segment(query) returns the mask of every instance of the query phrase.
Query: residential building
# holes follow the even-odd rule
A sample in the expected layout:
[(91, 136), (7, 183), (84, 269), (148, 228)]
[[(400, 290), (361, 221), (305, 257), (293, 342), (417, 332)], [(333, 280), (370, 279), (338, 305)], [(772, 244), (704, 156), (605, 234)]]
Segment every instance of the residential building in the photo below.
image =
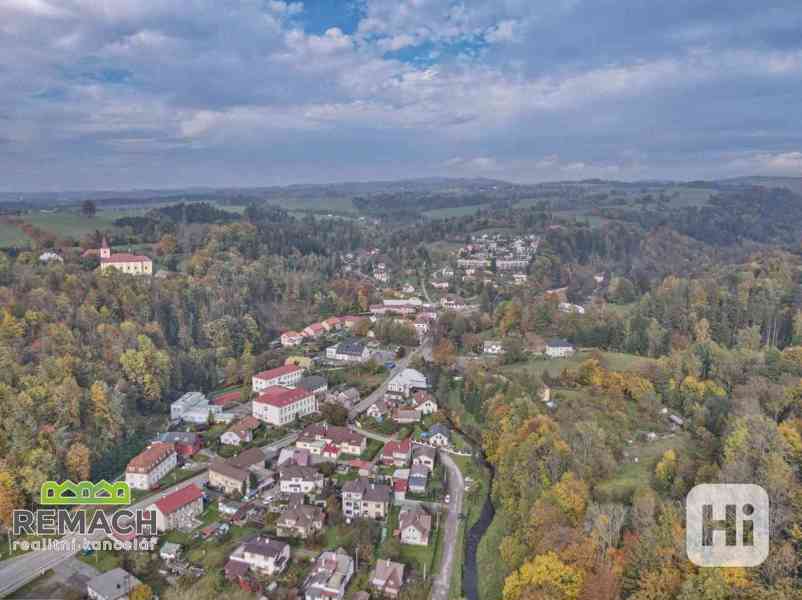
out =
[(356, 325), (363, 320), (363, 317), (357, 316), (346, 316), (341, 319), (343, 324), (346, 329), (352, 329)]
[(194, 484), (190, 484), (161, 498), (147, 508), (156, 512), (156, 528), (160, 533), (178, 528), (187, 528), (193, 525), (196, 519), (203, 511), (203, 491)]
[(483, 354), (495, 355), (499, 355), (504, 353), (503, 342), (496, 340), (486, 340), (483, 344)]
[(545, 354), (552, 358), (563, 358), (571, 356), (575, 353), (575, 349), (574, 345), (564, 339), (558, 338), (547, 341)]
[(411, 368), (407, 368), (394, 376), (388, 383), (387, 391), (403, 395), (404, 397), (408, 397), (415, 391), (428, 389), (428, 383), (426, 378), (423, 374), (416, 370)]
[(177, 453), (173, 444), (155, 442), (131, 460), (126, 467), (125, 478), (126, 483), (132, 488), (144, 490), (154, 489), (159, 481), (177, 466)]
[(384, 596), (392, 598), (396, 598), (399, 594), (404, 581), (405, 564), (392, 561), (388, 559), (379, 559), (370, 577), (370, 586), (376, 592)]
[(427, 489), (429, 473), (430, 471), (428, 467), (421, 464), (411, 466), (409, 476), (407, 480), (408, 484), (408, 488), (411, 493), (418, 494), (425, 494)]
[(313, 452), (313, 448), (309, 445), (313, 442), (331, 443), (338, 446), (342, 453), (360, 456), (366, 448), (366, 437), (346, 427), (329, 425), (325, 423), (317, 423), (307, 426), (299, 436), (296, 442), (296, 447), (302, 448), (306, 448)]
[(394, 421), (400, 424), (408, 424), (420, 422), (421, 418), (421, 414), (417, 409), (403, 408), (398, 408), (393, 411), (392, 415), (393, 421)]
[(87, 595), (92, 600), (127, 600), (132, 591), (142, 583), (138, 578), (121, 568), (113, 568), (113, 569), (92, 578), (86, 583)]
[(159, 553), (160, 558), (166, 561), (174, 561), (179, 559), (181, 555), (182, 551), (182, 547), (180, 544), (171, 542), (165, 542), (162, 546)]
[(124, 273), (135, 275), (152, 275), (153, 271), (153, 267), (152, 260), (147, 256), (128, 253), (112, 253), (105, 237), (103, 237), (99, 252), (101, 272), (105, 272), (110, 269), (115, 269)]
[(315, 494), (319, 492), (323, 489), (325, 479), (323, 475), (314, 468), (309, 466), (303, 466), (287, 463), (279, 468), (280, 491), (284, 493), (294, 493)]
[(328, 389), (328, 383), (326, 378), (318, 375), (309, 375), (311, 376), (306, 376), (299, 380), (296, 387), (305, 389), (311, 392), (319, 399), (325, 395)]
[(346, 482), (342, 488), (342, 508), (344, 516), (352, 518), (364, 518), (383, 519), (387, 516), (392, 495), (391, 488), (384, 484), (372, 483), (367, 477), (362, 477)]
[(404, 467), (408, 465), (411, 459), (411, 451), (412, 445), (410, 437), (400, 441), (392, 440), (386, 442), (382, 451), (381, 462), (386, 465), (390, 465), (400, 467)]
[(421, 390), (417, 392), (413, 395), (413, 404), (415, 409), (422, 415), (431, 415), (438, 411), (438, 406), (433, 396), (429, 392)]
[(370, 406), (369, 406), (366, 412), (367, 416), (377, 421), (381, 421), (390, 413), (391, 409), (387, 402), (384, 400), (378, 400)]
[(564, 313), (585, 314), (585, 310), (582, 306), (566, 302), (560, 302), (558, 306), (558, 310)]
[(412, 466), (420, 465), (425, 466), (430, 472), (434, 470), (437, 451), (433, 448), (426, 446), (416, 444), (413, 445), (412, 458)]
[(428, 545), (432, 528), (432, 516), (422, 507), (418, 506), (414, 508), (403, 508), (399, 515), (399, 536), (402, 544), (424, 546)]
[(306, 337), (317, 338), (323, 335), (327, 332), (326, 328), (320, 323), (313, 323), (305, 328), (302, 333)]
[(292, 347), (300, 345), (303, 341), (304, 338), (302, 334), (296, 331), (291, 330), (283, 333), (280, 337), (280, 340), (283, 347)]
[(64, 259), (60, 255), (55, 252), (51, 251), (46, 251), (39, 256), (39, 261), (46, 264), (50, 262), (56, 262), (63, 263)]
[(190, 409), (199, 405), (208, 405), (208, 401), (205, 395), (200, 392), (187, 392), (171, 404), (171, 421), (178, 421), (182, 419), (185, 413), (189, 411)]
[(260, 392), (268, 388), (275, 386), (282, 386), (293, 387), (303, 377), (304, 369), (294, 365), (283, 365), (283, 366), (268, 370), (258, 373), (252, 377), (252, 390), (255, 392)]
[(266, 463), (266, 456), (264, 451), (260, 448), (254, 447), (242, 451), (226, 461), (231, 465), (241, 469), (246, 469), (263, 468)]
[(336, 360), (340, 361), (362, 363), (367, 362), (370, 358), (370, 352), (365, 343), (359, 340), (347, 340), (339, 343), (326, 349), (326, 357), (331, 360)]
[(248, 470), (231, 465), (229, 462), (219, 460), (212, 463), (209, 468), (209, 479), (208, 483), (209, 487), (219, 490), (226, 494), (239, 497), (247, 493), (250, 487), (250, 474)]
[(440, 303), (443, 308), (449, 310), (464, 310), (467, 306), (467, 305), (464, 299), (458, 295), (454, 294), (448, 294), (441, 299)]
[(440, 447), (445, 447), (450, 444), (451, 436), (450, 430), (445, 426), (439, 423), (434, 425), (429, 429), (428, 436), (428, 440), (433, 446)]
[(327, 392), (326, 401), (331, 403), (338, 404), (350, 411), (360, 400), (360, 395), (358, 389), (354, 387), (343, 387), (338, 389)]
[(167, 444), (173, 444), (179, 457), (188, 458), (203, 448), (203, 438), (199, 434), (192, 432), (166, 432), (159, 435), (158, 441)]
[(220, 437), (220, 442), (225, 445), (233, 445), (237, 446), (244, 443), (249, 443), (253, 441), (253, 432), (261, 426), (262, 422), (252, 415), (248, 415), (239, 421), (230, 426)]
[(316, 560), (303, 585), (304, 595), (304, 600), (343, 600), (346, 589), (354, 573), (354, 561), (341, 547), (334, 551), (327, 551), (320, 554)]
[[(287, 543), (262, 536), (258, 536), (238, 546), (229, 557), (229, 563), (245, 563), (251, 571), (257, 574), (267, 576), (273, 576), (282, 572), (286, 569), (290, 559), (290, 547)], [(239, 569), (229, 569), (227, 563), (226, 571), (239, 571)]]
[(305, 539), (319, 531), (322, 531), (325, 518), (325, 512), (319, 507), (300, 504), (289, 508), (282, 513), (279, 518), (276, 525), (277, 536), (286, 537), (293, 537)]
[(263, 390), (252, 404), (253, 416), (262, 421), (277, 426), (283, 426), (293, 422), (298, 418), (317, 412), (317, 404), (314, 393), (302, 388), (296, 388), (292, 389), (276, 385)]
[(340, 329), (343, 325), (339, 317), (333, 316), (321, 322), (322, 326), (328, 331), (335, 331)]

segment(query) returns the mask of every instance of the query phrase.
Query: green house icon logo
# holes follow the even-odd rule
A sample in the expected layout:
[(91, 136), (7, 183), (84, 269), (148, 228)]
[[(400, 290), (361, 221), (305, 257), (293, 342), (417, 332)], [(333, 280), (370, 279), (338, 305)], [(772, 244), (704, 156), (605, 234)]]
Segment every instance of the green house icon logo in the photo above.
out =
[(68, 480), (61, 483), (50, 481), (45, 482), (40, 488), (40, 505), (54, 505), (58, 506), (73, 505), (129, 505), (131, 501), (131, 491), (129, 485), (124, 482), (110, 483), (104, 479), (96, 483), (88, 481), (83, 481), (76, 483)]

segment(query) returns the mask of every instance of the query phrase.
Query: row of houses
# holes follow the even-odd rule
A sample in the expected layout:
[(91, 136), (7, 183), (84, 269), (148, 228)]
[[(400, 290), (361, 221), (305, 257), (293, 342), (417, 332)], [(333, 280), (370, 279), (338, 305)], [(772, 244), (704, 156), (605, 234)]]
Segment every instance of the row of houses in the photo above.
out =
[(321, 337), (327, 333), (343, 329), (351, 329), (362, 320), (362, 317), (356, 316), (346, 316), (340, 317), (334, 316), (319, 322), (313, 323), (309, 325), (299, 332), (292, 330), (281, 333), (280, 340), (283, 347), (291, 347), (300, 345), (306, 339), (315, 339)]

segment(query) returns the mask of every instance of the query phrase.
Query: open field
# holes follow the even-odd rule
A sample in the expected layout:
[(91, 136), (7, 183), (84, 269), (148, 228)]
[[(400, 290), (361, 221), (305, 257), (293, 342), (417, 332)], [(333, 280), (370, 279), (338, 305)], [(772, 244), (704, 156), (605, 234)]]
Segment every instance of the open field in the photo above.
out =
[(625, 462), (621, 465), (614, 476), (596, 486), (593, 494), (600, 500), (606, 502), (628, 502), (635, 490), (642, 486), (649, 485), (656, 464), (668, 449), (677, 449), (679, 454), (688, 444), (688, 436), (684, 433), (675, 433), (652, 442), (639, 442), (630, 446), (627, 450), (628, 455)]
[(55, 234), (61, 237), (69, 237), (77, 239), (96, 230), (113, 228), (113, 221), (119, 216), (113, 216), (100, 212), (94, 217), (86, 217), (76, 212), (58, 212), (54, 213), (36, 213), (23, 216), (24, 221), (41, 229)]
[(280, 207), (290, 211), (324, 211), (347, 212), (357, 212), (350, 198), (325, 198), (303, 199), (291, 199), (271, 199), (267, 201), (267, 204)]
[(653, 362), (653, 359), (630, 354), (613, 352), (596, 352), (580, 351), (568, 358), (547, 358), (540, 356), (534, 357), (525, 362), (501, 367), (500, 372), (509, 374), (525, 369), (533, 371), (540, 376), (547, 371), (553, 377), (557, 377), (563, 369), (577, 368), (580, 364), (597, 353), (602, 356), (602, 366), (615, 371), (624, 371), (641, 367)]
[(4, 223), (0, 223), (0, 247), (10, 247), (19, 246), (17, 247), (27, 246), (31, 241), (18, 227)]

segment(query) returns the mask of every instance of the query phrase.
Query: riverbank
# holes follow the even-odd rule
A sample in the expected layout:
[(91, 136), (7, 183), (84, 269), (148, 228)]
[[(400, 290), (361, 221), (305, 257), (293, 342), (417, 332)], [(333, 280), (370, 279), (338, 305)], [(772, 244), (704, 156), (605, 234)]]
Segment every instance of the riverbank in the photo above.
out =
[(465, 494), (463, 510), (464, 519), (462, 519), (456, 544), (457, 550), (454, 568), (452, 572), (449, 597), (453, 600), (457, 600), (466, 596), (472, 600), (465, 589), (466, 571), (470, 570), (469, 580), (473, 577), (473, 572), (467, 551), (467, 544), (468, 534), (480, 520), (485, 505), (490, 491), (490, 471), (474, 457), (451, 456), (466, 480), (471, 482)]

